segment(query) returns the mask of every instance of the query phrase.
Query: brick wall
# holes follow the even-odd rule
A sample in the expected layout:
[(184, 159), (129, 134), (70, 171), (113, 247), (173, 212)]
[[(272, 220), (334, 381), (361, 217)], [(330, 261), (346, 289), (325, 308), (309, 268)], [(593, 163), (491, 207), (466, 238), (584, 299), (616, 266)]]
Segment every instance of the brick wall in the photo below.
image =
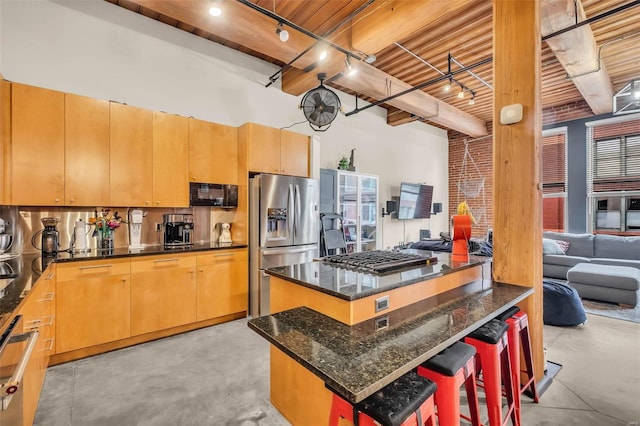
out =
[[(492, 136), (475, 140), (468, 136), (451, 130), (448, 132), (449, 144), (449, 214), (455, 214), (458, 203), (466, 200), (479, 223), (472, 227), (472, 237), (482, 238), (486, 235), (487, 229), (492, 228), (493, 218), (493, 185), (492, 178), (493, 168), (492, 164), (493, 158), (493, 140)], [(547, 125), (594, 116), (586, 101), (579, 101), (556, 107), (543, 110), (543, 125)], [(465, 182), (464, 176), (467, 182), (474, 182), (478, 179), (484, 178), (484, 193), (480, 192), (477, 197), (465, 197), (465, 193), (459, 188), (458, 181)], [(468, 142), (469, 155), (478, 167), (477, 171), (468, 157), (465, 166), (463, 165), (465, 146), (465, 138)], [(489, 134), (492, 135), (493, 131), (492, 123), (487, 123)], [(471, 188), (466, 188), (470, 192)]]

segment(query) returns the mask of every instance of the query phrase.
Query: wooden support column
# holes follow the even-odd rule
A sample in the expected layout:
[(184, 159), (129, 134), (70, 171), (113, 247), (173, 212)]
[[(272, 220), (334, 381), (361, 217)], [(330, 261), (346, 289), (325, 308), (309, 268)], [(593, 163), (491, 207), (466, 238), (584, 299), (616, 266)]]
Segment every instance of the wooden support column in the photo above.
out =
[[(539, 381), (543, 374), (542, 255), (542, 195), (540, 187), (541, 155), (541, 78), (540, 63), (541, 41), (539, 13), (539, 2), (535, 0), (493, 0), (494, 126), (493, 165), (494, 193), (494, 215), (493, 280), (534, 288), (534, 293), (519, 305), (528, 315), (536, 377)], [(501, 108), (513, 104), (523, 105), (523, 120), (513, 124), (505, 125), (500, 122)]]

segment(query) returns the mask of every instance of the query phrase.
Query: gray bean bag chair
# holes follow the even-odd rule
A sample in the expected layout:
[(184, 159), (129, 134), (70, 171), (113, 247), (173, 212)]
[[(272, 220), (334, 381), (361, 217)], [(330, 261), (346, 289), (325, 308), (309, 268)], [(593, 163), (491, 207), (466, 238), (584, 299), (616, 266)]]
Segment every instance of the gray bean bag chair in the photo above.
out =
[(561, 282), (550, 280), (543, 280), (543, 320), (544, 324), (556, 326), (574, 326), (582, 324), (586, 321), (586, 315), (580, 298), (576, 290), (567, 284)]

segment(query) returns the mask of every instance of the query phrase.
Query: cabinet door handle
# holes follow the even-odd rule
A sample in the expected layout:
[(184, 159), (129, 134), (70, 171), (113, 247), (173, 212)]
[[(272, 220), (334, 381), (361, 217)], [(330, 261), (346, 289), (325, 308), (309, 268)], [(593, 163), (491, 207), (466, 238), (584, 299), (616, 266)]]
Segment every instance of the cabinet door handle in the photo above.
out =
[(25, 330), (30, 331), (31, 331), (38, 328), (41, 325), (42, 321), (41, 319), (37, 319), (29, 321), (25, 324)]
[(107, 265), (102, 265), (84, 266), (78, 267), (79, 270), (98, 269), (99, 268), (110, 268), (114, 265), (110, 264), (105, 264)]
[(41, 350), (44, 351), (51, 351), (53, 349), (55, 338), (49, 338), (51, 339), (46, 339), (45, 342), (49, 342), (49, 347)]
[(54, 273), (52, 272), (50, 273), (43, 279), (48, 280), (52, 280), (54, 276)]
[(55, 293), (46, 293), (44, 298), (39, 300), (39, 302), (46, 302), (53, 301)]
[(69, 201), (71, 203), (73, 203), (75, 201), (72, 197)]
[(179, 258), (172, 258), (168, 259), (160, 259), (154, 260), (155, 263), (170, 262), (176, 262), (180, 260)]
[(150, 201), (146, 200), (145, 203), (147, 205), (151, 204), (150, 203)]
[(200, 269), (199, 272), (202, 273), (204, 272), (204, 269)]
[(43, 318), (49, 319), (48, 320), (47, 322), (42, 324), (42, 326), (52, 326), (54, 322), (54, 316), (48, 316)]
[(223, 254), (215, 254), (212, 256), (217, 257), (231, 257), (235, 256), (235, 253), (225, 253)]
[(160, 203), (160, 201), (156, 201), (156, 204), (159, 205)]

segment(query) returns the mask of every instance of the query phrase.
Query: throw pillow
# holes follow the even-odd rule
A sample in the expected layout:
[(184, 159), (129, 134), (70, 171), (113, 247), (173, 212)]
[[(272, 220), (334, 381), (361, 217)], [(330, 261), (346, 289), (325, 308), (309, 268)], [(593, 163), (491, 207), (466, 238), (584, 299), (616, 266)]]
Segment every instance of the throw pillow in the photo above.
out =
[(565, 255), (568, 250), (571, 242), (559, 240), (555, 240), (556, 244), (561, 248)]
[(565, 255), (565, 253), (555, 240), (543, 238), (543, 255)]

